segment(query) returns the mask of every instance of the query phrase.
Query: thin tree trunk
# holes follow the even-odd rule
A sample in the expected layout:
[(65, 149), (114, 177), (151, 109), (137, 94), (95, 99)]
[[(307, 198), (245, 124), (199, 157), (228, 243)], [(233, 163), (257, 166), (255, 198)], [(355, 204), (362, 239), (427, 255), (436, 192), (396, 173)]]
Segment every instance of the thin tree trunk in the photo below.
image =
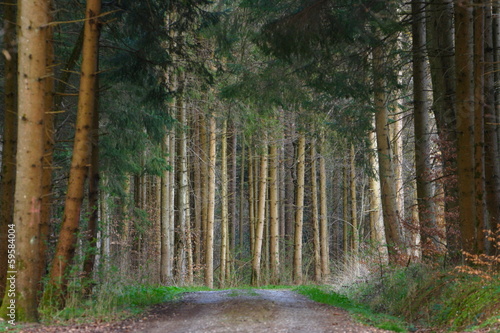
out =
[(425, 4), (417, 0), (412, 0), (412, 13), (413, 19), (412, 24), (413, 78), (414, 112), (415, 152), (416, 186), (418, 210), (418, 217), (420, 228), (421, 246), (423, 254), (430, 245), (429, 241), (436, 245), (436, 228), (435, 211), (433, 202), (434, 190), (430, 177), (431, 167), (430, 158), (431, 147), (430, 130), (428, 125), (430, 121), (429, 116), (430, 102), (428, 90), (429, 84), (427, 77), (428, 67), (425, 55), (426, 36), (425, 31)]
[(349, 179), (348, 170), (346, 165), (344, 165), (342, 175), (342, 187), (343, 191), (342, 196), (343, 206), (342, 204), (343, 210), (343, 222), (342, 226), (343, 242), (342, 247), (344, 255), (344, 260), (347, 260), (347, 255), (349, 254), (350, 246), (351, 232), (352, 228), (349, 222), (349, 185), (348, 187)]
[(456, 88), (457, 121), (456, 125), (457, 135), (457, 165), (458, 183), (459, 223), (463, 250), (473, 254), (476, 250), (474, 245), (475, 241), (476, 213), (475, 190), (473, 181), (474, 177), (474, 98), (473, 71), (473, 8), (470, 0), (465, 0), (458, 3), (457, 1), (455, 8), (455, 40), (456, 48), (455, 55), (456, 71), (457, 75)]
[(212, 116), (209, 121), (210, 123), (210, 129), (209, 134), (210, 138), (209, 142), (208, 167), (208, 189), (207, 216), (206, 239), (205, 254), (206, 252), (205, 262), (206, 266), (205, 283), (208, 288), (213, 288), (214, 259), (213, 255), (214, 251), (214, 233), (215, 211), (215, 191), (216, 175), (215, 171), (216, 165), (216, 119)]
[(318, 197), (317, 172), (316, 140), (313, 140), (310, 145), (310, 161), (311, 167), (310, 171), (311, 175), (311, 199), (312, 221), (313, 236), (314, 256), (314, 278), (317, 283), (322, 281), (321, 251), (320, 236), (320, 229)]
[(353, 255), (357, 258), (359, 249), (359, 232), (358, 228), (357, 205), (356, 177), (355, 160), (355, 152), (354, 145), (351, 143), (349, 158), (350, 156), (350, 171), (349, 176), (351, 209), (351, 216), (352, 238), (351, 251)]
[(486, 225), (486, 216), (485, 185), (484, 157), (485, 153), (484, 146), (485, 146), (484, 133), (484, 37), (484, 20), (484, 5), (483, 0), (475, 0), (474, 3), (473, 20), (474, 18), (473, 29), (474, 55), (473, 54), (474, 98), (474, 173), (476, 209), (476, 223), (475, 227), (476, 231), (474, 248), (475, 247), (478, 253), (485, 253), (485, 236), (484, 232)]
[(273, 142), (270, 146), (269, 151), (270, 168), (269, 169), (269, 202), (270, 210), (269, 214), (270, 218), (269, 220), (270, 228), (270, 257), (271, 279), (271, 284), (279, 284), (280, 276), (280, 257), (279, 244), (280, 226), (279, 213), (278, 190), (278, 149), (276, 143)]
[(300, 284), (303, 282), (302, 265), (302, 246), (303, 224), (304, 205), (305, 169), (305, 136), (302, 132), (298, 137), (297, 154), (296, 156), (297, 160), (297, 174), (296, 197), (295, 204), (296, 208), (295, 215), (294, 240), (293, 272), (293, 280), (295, 284)]
[(239, 213), (240, 211), (239, 222), (239, 253), (243, 254), (244, 241), (243, 236), (244, 238), (244, 228), (245, 222), (244, 224), (245, 218), (244, 214), (245, 190), (245, 162), (246, 164), (245, 157), (245, 148), (246, 146), (244, 140), (242, 140), (241, 157), (240, 183), (240, 208)]
[(100, 12), (101, 4), (100, 0), (87, 0), (82, 65), (79, 98), (74, 147), (62, 225), (52, 265), (49, 283), (50, 287), (46, 289), (47, 300), (53, 297), (61, 305), (64, 294), (65, 278), (66, 269), (73, 257), (76, 244), (76, 232), (79, 225), (80, 213), (83, 197), (85, 180), (88, 174), (88, 168), (90, 153), (92, 120), (95, 109), (96, 97), (95, 84), (97, 72), (98, 48), (100, 25), (97, 18)]
[[(267, 151), (262, 151), (260, 158), (260, 170), (259, 179), (257, 207), (257, 214), (255, 230), (255, 238), (254, 251), (252, 259), (252, 285), (256, 286), (261, 284), (261, 263), (263, 239), (266, 214), (266, 204), (267, 184), (268, 160)], [(264, 142), (264, 146), (268, 143)]]
[(220, 260), (220, 283), (221, 287), (224, 287), (226, 282), (226, 272), (228, 256), (229, 225), (228, 216), (228, 183), (227, 142), (227, 120), (224, 120), (222, 129), (221, 148), (221, 205), (221, 237)]
[(249, 218), (249, 224), (250, 252), (253, 257), (255, 245), (255, 205), (256, 207), (255, 198), (255, 194), (256, 190), (255, 185), (254, 178), (256, 178), (256, 175), (254, 175), (254, 170), (253, 149), (250, 147), (248, 147), (248, 184), (249, 188), (248, 192), (249, 212), (248, 214)]
[(373, 51), (374, 91), (375, 109), (376, 107), (375, 118), (376, 132), (379, 163), (379, 175), (381, 183), (381, 188), (382, 206), (386, 239), (389, 252), (389, 261), (394, 264), (397, 263), (403, 253), (405, 246), (401, 233), (397, 207), (395, 182), (389, 137), (388, 120), (388, 115), (384, 77), (384, 64), (385, 58), (382, 46), (376, 46)]
[(9, 271), (8, 264), (8, 235), (9, 225), (13, 220), (16, 166), (17, 128), (17, 58), (16, 41), (16, 8), (14, 0), (6, 0), (2, 6), (4, 13), (4, 25), (3, 46), (4, 50), (8, 56), (4, 56), (5, 61), (4, 70), (4, 124), (2, 152), (2, 164), (0, 190), (1, 192), (0, 229), (0, 299), (3, 299), (6, 282), (7, 272)]
[[(162, 283), (167, 283), (172, 277), (172, 268), (171, 264), (172, 250), (170, 246), (170, 223), (171, 225), (169, 209), (170, 200), (170, 183), (169, 183), (171, 171), (165, 170), (161, 177), (161, 205), (160, 203), (161, 211), (161, 240), (160, 253), (161, 257), (160, 262), (160, 278)], [(171, 149), (170, 139), (171, 135), (167, 133), (162, 142), (162, 150), (164, 154), (166, 154), (173, 149)]]
[(388, 258), (387, 246), (385, 244), (385, 234), (383, 216), (381, 211), (382, 207), (381, 198), (381, 190), (380, 179), (377, 174), (376, 170), (378, 169), (378, 162), (377, 145), (375, 131), (370, 131), (369, 137), (371, 153), (369, 158), (371, 167), (376, 177), (370, 177), (369, 183), (370, 193), (370, 222), (371, 240), (376, 246), (383, 262), (386, 262)]
[[(486, 4), (485, 41), (485, 74), (484, 78), (485, 82), (485, 112), (484, 116), (485, 130), (485, 179), (486, 201), (490, 219), (488, 227), (493, 233), (497, 232), (500, 221), (500, 158), (499, 143), (497, 140), (498, 120), (495, 116), (495, 103), (494, 58), (494, 45), (492, 36), (493, 24), (492, 10), (490, 6)], [(489, 253), (493, 255), (494, 247), (489, 247)]]
[(330, 238), (328, 228), (327, 184), (326, 171), (326, 165), (324, 156), (326, 152), (325, 149), (324, 135), (320, 142), (319, 159), (319, 164), (320, 182), (319, 186), (320, 200), (320, 226), (321, 260), (321, 264), (322, 278), (324, 282), (330, 274), (329, 261), (329, 240)]

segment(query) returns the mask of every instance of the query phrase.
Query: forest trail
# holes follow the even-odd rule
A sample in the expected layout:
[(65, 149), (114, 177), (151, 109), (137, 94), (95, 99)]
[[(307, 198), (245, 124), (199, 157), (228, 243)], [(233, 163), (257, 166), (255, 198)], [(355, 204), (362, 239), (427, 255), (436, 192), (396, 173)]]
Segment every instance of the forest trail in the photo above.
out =
[(185, 294), (180, 301), (160, 306), (153, 310), (150, 317), (132, 329), (131, 332), (147, 332), (151, 333), (170, 332), (202, 332), (206, 333), (219, 332), (297, 332), (384, 332), (384, 331), (354, 323), (346, 311), (337, 308), (312, 301), (306, 297), (290, 290), (272, 290), (253, 289), (249, 290), (231, 290), (192, 292)]
[(245, 290), (203, 291), (186, 293), (179, 301), (164, 303), (156, 306), (139, 318), (131, 319), (116, 323), (100, 323), (77, 325), (68, 327), (54, 326), (47, 327), (38, 326), (24, 331), (27, 332), (106, 332), (185, 333), (246, 332), (250, 333), (259, 332), (269, 333), (274, 332), (305, 332), (309, 333), (332, 332), (388, 332), (383, 330), (365, 326), (354, 322), (348, 313), (341, 309), (311, 301), (306, 297), (290, 290), (273, 290), (251, 289)]

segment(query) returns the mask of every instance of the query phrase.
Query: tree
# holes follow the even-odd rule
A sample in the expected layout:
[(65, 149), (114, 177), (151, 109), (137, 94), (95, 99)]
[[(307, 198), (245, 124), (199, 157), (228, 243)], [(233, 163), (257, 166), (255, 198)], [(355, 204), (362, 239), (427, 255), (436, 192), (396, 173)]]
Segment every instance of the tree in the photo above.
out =
[(96, 105), (96, 83), (98, 56), (98, 50), (100, 23), (97, 18), (100, 14), (101, 4), (100, 0), (88, 0), (86, 5), (84, 37), (77, 119), (73, 152), (63, 219), (60, 233), (51, 268), (49, 285), (44, 294), (44, 300), (49, 301), (54, 301), (56, 305), (62, 306), (64, 297), (64, 291), (67, 275), (66, 269), (73, 258), (76, 244), (76, 233), (79, 226), (80, 214), (84, 193), (84, 186), (88, 173), (88, 168), (91, 149), (91, 133), (93, 117)]
[(305, 178), (305, 153), (306, 139), (304, 133), (300, 133), (298, 140), (296, 156), (297, 166), (297, 177), (295, 207), (294, 241), (293, 270), (293, 280), (295, 284), (300, 284), (303, 282), (302, 261), (302, 248), (303, 226), (304, 204)]
[(4, 56), (5, 64), (4, 107), (4, 122), (1, 177), (0, 190), (1, 200), (2, 204), (0, 212), (0, 255), (2, 259), (0, 259), (0, 299), (3, 299), (8, 267), (7, 263), (8, 253), (8, 226), (13, 220), (14, 201), (16, 170), (16, 163), (15, 159), (17, 142), (17, 51), (15, 47), (16, 36), (16, 28), (14, 23), (16, 20), (16, 8), (14, 0), (9, 0), (2, 5), (4, 13), (4, 28), (3, 43), (5, 50)]
[[(40, 256), (39, 250), (40, 232), (40, 222), (45, 128), (44, 123), (46, 108), (46, 84), (45, 80), (47, 71), (46, 61), (47, 57), (46, 44), (50, 10), (49, 1), (27, 1), (19, 0), (17, 6), (17, 40), (19, 53), (18, 58), (18, 111), (18, 135), (16, 159), (16, 183), (13, 218), (16, 237), (16, 264), (10, 263), (8, 267), (9, 271), (18, 271), (15, 277), (16, 281), (15, 300), (10, 291), (5, 294), (0, 311), (1, 317), (5, 318), (10, 311), (8, 306), (15, 302), (16, 321), (36, 321), (38, 317), (37, 309), (38, 301), (37, 293), (40, 281), (38, 277)], [(12, 278), (12, 272), (8, 278)]]
[(456, 123), (457, 143), (457, 164), (458, 186), (459, 222), (463, 250), (470, 253), (475, 253), (475, 246), (476, 208), (474, 182), (470, 181), (474, 178), (474, 97), (473, 70), (473, 7), (471, 1), (467, 0), (456, 3), (455, 10), (455, 51), (456, 85), (456, 109), (457, 119)]
[(428, 67), (425, 55), (426, 38), (425, 29), (425, 17), (424, 4), (416, 0), (412, 2), (412, 32), (413, 76), (414, 120), (415, 142), (415, 161), (418, 211), (422, 249), (423, 252), (428, 245), (428, 241), (433, 237), (432, 232), (436, 229), (435, 212), (432, 199), (434, 194), (433, 186), (430, 180), (430, 173), (431, 169), (430, 160), (431, 144), (429, 124), (429, 113), (430, 101), (428, 91), (429, 83), (427, 77)]
[(379, 168), (379, 174), (381, 185), (381, 197), (385, 232), (389, 255), (389, 261), (396, 264), (404, 250), (405, 246), (402, 236), (396, 201), (396, 191), (394, 177), (394, 172), (392, 168), (392, 154), (389, 137), (387, 101), (386, 90), (383, 71), (385, 58), (384, 53), (383, 46), (377, 45), (373, 50), (373, 70), (374, 92), (375, 114), (375, 128), (376, 132)]

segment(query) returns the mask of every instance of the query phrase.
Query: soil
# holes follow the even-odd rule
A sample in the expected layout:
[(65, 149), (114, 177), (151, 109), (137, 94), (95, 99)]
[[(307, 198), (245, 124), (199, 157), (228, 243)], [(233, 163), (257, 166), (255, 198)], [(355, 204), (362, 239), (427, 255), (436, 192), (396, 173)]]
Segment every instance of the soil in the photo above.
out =
[(36, 333), (43, 332), (145, 332), (150, 333), (171, 332), (178, 333), (253, 332), (305, 332), (309, 333), (332, 332), (389, 332), (383, 330), (365, 326), (354, 322), (347, 312), (341, 309), (311, 301), (306, 297), (290, 290), (232, 290), (195, 292), (187, 293), (178, 301), (161, 304), (154, 307), (140, 317), (119, 322), (111, 323), (97, 323), (68, 326), (47, 326), (35, 325), (22, 331)]

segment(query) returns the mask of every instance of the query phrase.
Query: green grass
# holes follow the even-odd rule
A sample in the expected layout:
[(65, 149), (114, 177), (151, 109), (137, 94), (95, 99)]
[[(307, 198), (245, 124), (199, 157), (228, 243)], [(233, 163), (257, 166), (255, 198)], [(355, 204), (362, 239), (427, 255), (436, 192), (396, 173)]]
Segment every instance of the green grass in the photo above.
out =
[(382, 329), (398, 332), (406, 332), (407, 324), (399, 318), (385, 314), (375, 313), (366, 306), (353, 301), (346, 296), (330, 291), (326, 290), (326, 287), (310, 286), (300, 286), (294, 289), (304, 295), (317, 302), (323, 303), (342, 308), (346, 310), (353, 315), (356, 319), (365, 324)]

